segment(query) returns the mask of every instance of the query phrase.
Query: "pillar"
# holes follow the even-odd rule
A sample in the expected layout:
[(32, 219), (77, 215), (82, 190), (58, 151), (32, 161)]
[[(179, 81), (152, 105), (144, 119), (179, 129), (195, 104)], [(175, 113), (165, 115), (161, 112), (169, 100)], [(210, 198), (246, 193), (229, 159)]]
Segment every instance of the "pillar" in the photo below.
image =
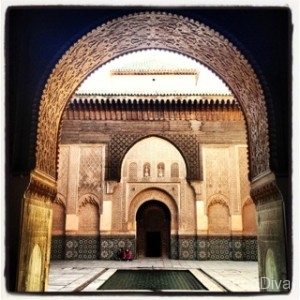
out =
[(257, 216), (257, 228), (258, 258), (260, 285), (261, 292), (275, 291), (288, 292), (290, 287), (287, 277), (286, 258), (286, 238), (284, 212), (284, 203), (282, 195), (276, 183), (274, 173), (268, 172), (253, 180), (251, 184), (251, 196), (256, 204)]
[(20, 238), (17, 286), (17, 291), (22, 292), (41, 292), (47, 290), (50, 260), (51, 239), (52, 219), (52, 209), (51, 204), (55, 197), (56, 193), (56, 182), (54, 178), (35, 168), (31, 173), (29, 185), (23, 196), (21, 228), (21, 234)]

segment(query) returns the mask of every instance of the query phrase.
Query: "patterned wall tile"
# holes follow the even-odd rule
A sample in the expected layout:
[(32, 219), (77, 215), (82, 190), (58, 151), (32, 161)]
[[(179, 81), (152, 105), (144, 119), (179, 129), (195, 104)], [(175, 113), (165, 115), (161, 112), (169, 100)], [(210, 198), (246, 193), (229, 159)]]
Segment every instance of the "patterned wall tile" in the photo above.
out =
[(136, 244), (135, 237), (133, 236), (106, 236), (104, 237), (100, 237), (100, 259), (107, 260), (115, 259), (116, 254), (119, 248), (129, 249), (133, 254), (135, 257), (136, 253), (136, 249), (135, 244)]
[(257, 253), (257, 238), (255, 237), (244, 237), (242, 246), (243, 256), (244, 260), (249, 261), (256, 261), (258, 260)]
[[(195, 260), (234, 260), (257, 261), (257, 241), (256, 237), (224, 237), (216, 236), (212, 237), (202, 236), (197, 237), (191, 236), (182, 236), (172, 235), (170, 239), (170, 253), (169, 257), (172, 259)], [(115, 259), (115, 256), (119, 248), (127, 248), (131, 250), (135, 256), (136, 252), (136, 240), (134, 236), (107, 236), (103, 237), (97, 236), (52, 236), (51, 260), (94, 260), (98, 259), (109, 260)]]
[(179, 236), (179, 259), (190, 260), (195, 260), (196, 258), (196, 237), (194, 236)]
[(230, 260), (231, 258), (231, 238), (229, 237), (209, 237), (208, 242), (208, 259), (211, 260)]
[(67, 260), (71, 260), (78, 259), (78, 241), (76, 236), (66, 236), (65, 243), (65, 259)]
[(87, 236), (89, 237), (84, 236), (83, 237), (79, 237), (78, 242), (78, 259), (85, 260), (92, 260), (99, 259), (99, 236)]
[(208, 242), (207, 237), (198, 237), (197, 240), (197, 260), (207, 260), (208, 258)]
[(236, 261), (243, 260), (243, 253), (242, 249), (243, 241), (242, 237), (232, 237), (231, 243), (232, 255), (232, 260), (238, 260)]
[(173, 235), (172, 237), (171, 235), (170, 244), (170, 258), (173, 259), (177, 259), (179, 258), (179, 254), (178, 247), (179, 249), (178, 237), (177, 235)]
[[(76, 260), (90, 260), (99, 259), (99, 236), (62, 236), (60, 237), (55, 237), (55, 242), (52, 243), (52, 252), (54, 249), (55, 254), (50, 256), (54, 259), (56, 257), (60, 257), (57, 259)], [(60, 246), (59, 250), (57, 247), (58, 242)], [(58, 249), (61, 253), (56, 253)]]
[(60, 260), (64, 259), (65, 249), (65, 237), (63, 236), (52, 236), (51, 247), (51, 260)]

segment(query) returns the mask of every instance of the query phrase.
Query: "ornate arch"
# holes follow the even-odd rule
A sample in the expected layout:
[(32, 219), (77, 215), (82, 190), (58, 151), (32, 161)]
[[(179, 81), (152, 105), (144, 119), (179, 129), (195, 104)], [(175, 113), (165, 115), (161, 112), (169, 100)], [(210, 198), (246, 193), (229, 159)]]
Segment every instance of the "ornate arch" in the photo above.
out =
[(82, 196), (79, 200), (79, 204), (78, 208), (80, 211), (80, 209), (88, 204), (92, 204), (92, 205), (96, 206), (100, 214), (101, 212), (101, 207), (100, 207), (98, 198), (94, 195), (89, 193)]
[(171, 231), (176, 232), (178, 231), (178, 208), (174, 200), (169, 194), (164, 191), (155, 188), (147, 189), (142, 191), (134, 197), (131, 201), (129, 205), (128, 216), (128, 230), (135, 230), (135, 224), (136, 216), (137, 212), (141, 205), (148, 201), (152, 200), (156, 200), (161, 202), (165, 204), (168, 208), (170, 212), (171, 216)]
[(116, 57), (126, 53), (142, 49), (157, 48), (178, 52), (188, 56), (206, 65), (223, 79), (235, 95), (240, 103), (246, 118), (249, 144), (250, 168), (250, 175), (252, 179), (263, 173), (269, 172), (269, 153), (267, 115), (264, 96), (256, 75), (245, 57), (226, 39), (218, 33), (204, 25), (184, 17), (160, 12), (146, 12), (126, 16), (107, 23), (93, 30), (79, 40), (70, 48), (56, 65), (51, 74), (44, 89), (40, 105), (36, 154), (36, 168), (56, 179), (57, 144), (59, 139), (59, 126), (63, 110), (74, 92), (79, 85), (87, 76), (101, 65)]
[(66, 208), (66, 200), (65, 196), (60, 193), (57, 193), (57, 194), (53, 202), (54, 203), (55, 203), (63, 207), (64, 211)]
[(207, 204), (207, 213), (209, 208), (209, 207), (217, 203), (218, 203), (227, 207), (230, 214), (230, 209), (229, 205), (228, 200), (224, 195), (220, 194), (216, 194), (212, 196), (208, 199)]

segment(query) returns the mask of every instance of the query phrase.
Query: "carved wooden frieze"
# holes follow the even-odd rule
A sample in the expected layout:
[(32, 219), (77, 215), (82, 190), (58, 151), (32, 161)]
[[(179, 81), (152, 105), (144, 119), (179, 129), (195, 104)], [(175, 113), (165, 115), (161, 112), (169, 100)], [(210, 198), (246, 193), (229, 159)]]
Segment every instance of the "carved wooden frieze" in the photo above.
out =
[(94, 120), (98, 121), (115, 120), (121, 120), (128, 121), (137, 120), (141, 121), (184, 120), (192, 121), (195, 129), (199, 130), (199, 123), (193, 121), (204, 121), (212, 120), (217, 121), (226, 120), (230, 121), (245, 120), (239, 104), (232, 96), (222, 95), (159, 95), (159, 100), (157, 95), (125, 95), (77, 94), (72, 99), (66, 108), (63, 116), (63, 120)]
[(151, 48), (156, 48), (175, 51), (193, 58), (209, 67), (223, 79), (230, 88), (238, 100), (245, 115), (247, 122), (250, 162), (250, 173), (252, 178), (269, 169), (269, 153), (267, 119), (264, 96), (256, 75), (246, 59), (231, 43), (218, 33), (206, 26), (190, 19), (175, 15), (158, 12), (146, 12), (126, 16), (107, 23), (93, 30), (78, 41), (69, 49), (57, 64), (51, 74), (44, 89), (40, 105), (36, 154), (36, 166), (44, 172), (56, 177), (57, 144), (59, 136), (59, 124), (64, 109), (70, 99), (81, 82), (98, 67), (112, 59), (129, 52)]

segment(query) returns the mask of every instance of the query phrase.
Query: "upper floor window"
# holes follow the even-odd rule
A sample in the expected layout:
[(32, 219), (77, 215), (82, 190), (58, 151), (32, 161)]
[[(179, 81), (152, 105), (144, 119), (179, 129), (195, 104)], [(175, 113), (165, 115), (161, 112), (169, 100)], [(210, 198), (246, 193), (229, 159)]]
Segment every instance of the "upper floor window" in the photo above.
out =
[(129, 178), (136, 178), (137, 176), (137, 163), (133, 162), (131, 164), (130, 162), (129, 169)]
[(150, 177), (151, 173), (150, 165), (149, 163), (145, 163), (143, 169), (143, 176), (146, 177)]
[(171, 168), (171, 176), (172, 178), (176, 178), (179, 177), (179, 167), (178, 163), (172, 163)]
[(165, 167), (164, 163), (159, 163), (157, 167), (157, 177), (164, 177), (165, 173)]

